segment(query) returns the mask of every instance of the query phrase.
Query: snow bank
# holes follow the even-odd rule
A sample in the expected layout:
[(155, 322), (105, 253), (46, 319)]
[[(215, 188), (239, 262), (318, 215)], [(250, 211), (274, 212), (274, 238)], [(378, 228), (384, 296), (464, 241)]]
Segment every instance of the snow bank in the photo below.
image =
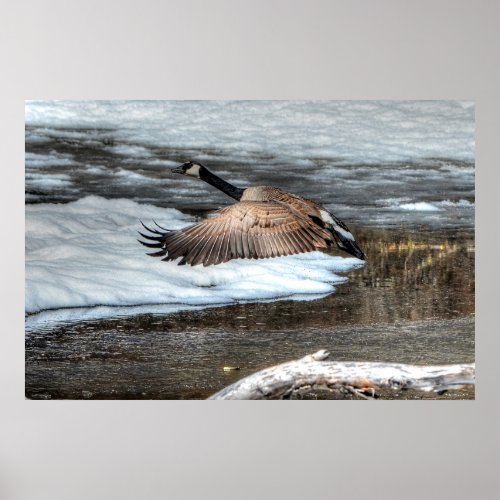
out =
[(177, 229), (192, 223), (193, 219), (174, 209), (164, 209), (149, 205), (141, 205), (126, 199), (112, 200), (90, 196), (68, 204), (39, 204), (26, 206), (26, 286), (25, 307), (28, 314), (48, 309), (71, 308), (98, 306), (134, 306), (158, 304), (178, 304), (201, 306), (231, 303), (237, 301), (274, 299), (299, 295), (324, 294), (334, 291), (334, 284), (343, 282), (347, 278), (336, 276), (333, 272), (344, 272), (363, 264), (358, 259), (329, 256), (318, 252), (266, 260), (235, 260), (217, 266), (207, 267), (178, 266), (172, 262), (163, 262), (145, 255), (145, 249), (136, 241), (139, 218), (148, 223), (153, 219), (165, 227)]
[(464, 199), (456, 200), (458, 201), (445, 200), (429, 202), (423, 201), (414, 202), (406, 198), (391, 198), (378, 201), (383, 204), (388, 208), (392, 210), (416, 212), (440, 212), (449, 209), (475, 209), (475, 203), (469, 201)]
[(464, 199), (457, 200), (459, 201), (444, 200), (437, 203), (440, 207), (449, 207), (453, 208), (457, 207), (464, 208), (471, 208), (471, 209), (475, 208), (475, 203), (469, 201)]
[(413, 211), (438, 211), (441, 209), (440, 208), (430, 203), (426, 202), (418, 202), (414, 203), (406, 203), (402, 204), (397, 207), (398, 208), (402, 210)]

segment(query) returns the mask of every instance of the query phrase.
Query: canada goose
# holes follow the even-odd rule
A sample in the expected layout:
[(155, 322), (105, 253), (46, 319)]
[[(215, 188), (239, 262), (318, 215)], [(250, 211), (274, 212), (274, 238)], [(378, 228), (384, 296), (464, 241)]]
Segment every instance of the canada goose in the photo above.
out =
[(238, 258), (267, 258), (308, 252), (329, 247), (336, 243), (339, 248), (356, 257), (364, 260), (365, 256), (355, 241), (353, 235), (342, 221), (315, 202), (270, 186), (255, 186), (244, 189), (235, 187), (212, 173), (200, 163), (189, 161), (172, 170), (172, 172), (198, 178), (212, 185), (238, 201), (236, 204), (217, 210), (213, 216), (180, 230), (167, 230), (157, 224), (158, 230), (142, 225), (150, 234), (138, 233), (152, 243), (140, 241), (144, 246), (161, 249), (156, 252), (147, 254), (169, 261), (182, 257), (178, 265), (214, 265)]

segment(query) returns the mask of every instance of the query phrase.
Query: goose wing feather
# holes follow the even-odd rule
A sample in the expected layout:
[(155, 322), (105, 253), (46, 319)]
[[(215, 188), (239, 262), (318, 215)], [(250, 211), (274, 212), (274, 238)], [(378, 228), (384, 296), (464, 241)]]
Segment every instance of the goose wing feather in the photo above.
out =
[(148, 245), (162, 250), (149, 255), (160, 256), (165, 260), (174, 260), (182, 256), (182, 263), (193, 265), (203, 264), (204, 266), (222, 263), (235, 258), (251, 258), (256, 259), (288, 255), (312, 251), (319, 248), (326, 248), (331, 238), (329, 233), (312, 222), (310, 218), (283, 201), (242, 201), (217, 211), (213, 216), (184, 229), (162, 233), (161, 241), (157, 240), (159, 234), (155, 233), (155, 244), (148, 243)]

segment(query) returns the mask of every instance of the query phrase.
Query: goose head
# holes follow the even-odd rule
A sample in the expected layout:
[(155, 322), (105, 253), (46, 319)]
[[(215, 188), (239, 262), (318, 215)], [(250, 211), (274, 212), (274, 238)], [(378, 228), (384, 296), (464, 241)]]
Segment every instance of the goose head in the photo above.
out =
[(206, 167), (196, 162), (189, 161), (184, 163), (178, 167), (172, 169), (170, 170), (174, 173), (191, 176), (196, 178), (200, 178), (200, 171)]

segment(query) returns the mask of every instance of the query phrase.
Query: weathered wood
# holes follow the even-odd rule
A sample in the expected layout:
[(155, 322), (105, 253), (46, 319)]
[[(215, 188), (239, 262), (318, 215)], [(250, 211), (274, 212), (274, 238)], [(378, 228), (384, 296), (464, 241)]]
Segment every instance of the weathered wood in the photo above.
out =
[(475, 364), (465, 364), (426, 366), (372, 362), (344, 362), (326, 361), (329, 355), (327, 351), (321, 350), (303, 358), (265, 369), (242, 379), (211, 396), (210, 400), (233, 399), (288, 399), (294, 392), (307, 388), (327, 388), (335, 391), (343, 390), (364, 398), (370, 399), (377, 396), (376, 390), (387, 388), (398, 390), (413, 389), (423, 391), (433, 391), (439, 393), (454, 389), (460, 389), (467, 385), (475, 385)]

